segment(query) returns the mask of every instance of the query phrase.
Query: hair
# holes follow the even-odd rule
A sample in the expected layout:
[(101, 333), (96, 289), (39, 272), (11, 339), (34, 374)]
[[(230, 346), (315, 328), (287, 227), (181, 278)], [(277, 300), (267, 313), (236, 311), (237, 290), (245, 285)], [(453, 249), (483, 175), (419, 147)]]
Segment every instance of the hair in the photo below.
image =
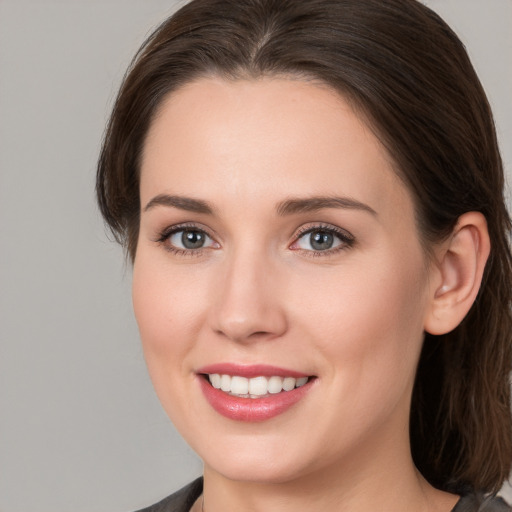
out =
[(436, 487), (459, 494), (466, 487), (487, 491), (497, 491), (509, 474), (512, 458), (512, 428), (509, 379), (512, 361), (512, 259), (509, 242), (511, 223), (503, 195), (504, 177), (492, 114), (482, 87), (460, 40), (439, 16), (415, 0), (192, 0), (164, 22), (142, 45), (125, 76), (105, 134), (97, 173), (97, 194), (100, 210), (116, 239), (124, 245), (132, 261), (136, 256), (140, 212), (139, 181), (141, 155), (148, 130), (164, 98), (181, 86), (206, 76), (219, 76), (229, 80), (286, 76), (323, 82), (345, 97), (368, 123), (391, 155), (397, 172), (412, 194), (420, 237), (426, 248), (450, 235), (460, 215), (471, 210), (481, 212), (487, 221), (492, 247), (479, 294), (470, 312), (455, 330), (439, 337), (426, 333), (413, 393), (410, 421), (411, 450), (416, 467)]

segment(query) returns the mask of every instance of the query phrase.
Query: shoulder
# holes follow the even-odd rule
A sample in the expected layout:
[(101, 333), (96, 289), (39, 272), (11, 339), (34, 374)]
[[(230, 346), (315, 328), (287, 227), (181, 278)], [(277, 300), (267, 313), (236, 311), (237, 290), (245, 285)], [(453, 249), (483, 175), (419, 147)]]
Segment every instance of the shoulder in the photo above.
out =
[(502, 498), (494, 496), (486, 496), (480, 493), (471, 493), (461, 497), (461, 498), (455, 507), (452, 512), (512, 512), (512, 509)]
[(139, 512), (188, 512), (194, 503), (201, 494), (203, 487), (203, 482), (202, 478), (199, 478), (161, 501), (151, 506), (138, 511)]

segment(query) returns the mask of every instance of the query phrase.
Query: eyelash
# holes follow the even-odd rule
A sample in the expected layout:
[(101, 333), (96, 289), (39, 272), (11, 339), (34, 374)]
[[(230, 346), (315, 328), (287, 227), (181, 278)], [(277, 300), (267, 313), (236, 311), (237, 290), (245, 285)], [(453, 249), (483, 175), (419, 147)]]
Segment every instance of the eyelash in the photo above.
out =
[[(289, 246), (290, 248), (297, 243), (308, 234), (321, 231), (335, 236), (341, 243), (336, 247), (324, 250), (312, 250), (297, 248), (291, 249), (299, 251), (308, 257), (327, 257), (352, 247), (355, 243), (355, 239), (351, 234), (346, 231), (331, 225), (318, 224), (312, 226), (302, 227), (294, 236), (294, 242)], [(186, 231), (202, 233), (212, 240), (214, 240), (207, 230), (194, 224), (187, 223), (168, 227), (163, 230), (155, 241), (164, 246), (165, 250), (179, 256), (201, 256), (208, 247), (203, 247), (195, 249), (182, 249), (174, 246), (169, 243), (170, 236), (180, 232)]]
[(202, 256), (203, 251), (208, 248), (203, 247), (196, 249), (182, 249), (171, 245), (169, 241), (172, 235), (185, 231), (202, 233), (212, 240), (213, 238), (205, 229), (193, 224), (184, 224), (176, 225), (165, 228), (159, 235), (155, 241), (163, 246), (165, 250), (178, 256)]
[(355, 243), (355, 238), (350, 233), (346, 231), (331, 225), (321, 224), (310, 226), (301, 227), (294, 237), (294, 241), (292, 245), (296, 244), (309, 233), (320, 232), (324, 232), (333, 235), (340, 241), (339, 246), (321, 251), (319, 250), (293, 249), (299, 251), (308, 257), (328, 257), (353, 247)]

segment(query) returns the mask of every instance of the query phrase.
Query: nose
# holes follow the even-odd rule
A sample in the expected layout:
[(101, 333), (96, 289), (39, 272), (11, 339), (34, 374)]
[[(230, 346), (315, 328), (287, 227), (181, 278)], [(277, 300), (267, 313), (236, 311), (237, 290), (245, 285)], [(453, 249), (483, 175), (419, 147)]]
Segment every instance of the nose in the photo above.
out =
[(224, 262), (224, 270), (219, 276), (219, 284), (215, 299), (215, 303), (211, 309), (210, 324), (215, 333), (230, 340), (241, 343), (273, 339), (283, 335), (287, 329), (287, 320), (279, 286), (279, 276), (269, 259), (258, 253), (240, 252)]

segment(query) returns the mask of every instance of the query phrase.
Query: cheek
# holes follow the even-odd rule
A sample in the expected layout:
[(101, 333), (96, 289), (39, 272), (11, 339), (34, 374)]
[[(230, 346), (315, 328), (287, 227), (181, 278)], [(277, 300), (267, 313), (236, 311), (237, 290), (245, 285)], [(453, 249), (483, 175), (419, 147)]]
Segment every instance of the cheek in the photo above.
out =
[(197, 279), (178, 269), (170, 272), (167, 265), (152, 255), (145, 254), (142, 248), (137, 255), (133, 271), (132, 300), (148, 372), (157, 395), (168, 415), (178, 428), (186, 419), (184, 412), (190, 410), (190, 398), (188, 392), (195, 377), (192, 367), (195, 341), (198, 337), (200, 312), (205, 299), (198, 296)]
[(202, 280), (197, 276), (186, 274), (178, 269), (172, 272), (158, 261), (148, 258), (142, 249), (136, 259), (133, 272), (132, 297), (135, 315), (139, 329), (145, 356), (150, 372), (153, 373), (159, 367), (164, 368), (171, 361), (183, 361), (183, 356), (190, 348), (190, 340), (194, 338), (194, 334), (199, 328), (198, 319), (201, 315), (202, 305), (205, 299), (204, 292), (198, 284)]
[(332, 378), (338, 380), (342, 388), (358, 389), (367, 388), (378, 394), (384, 393), (384, 387), (409, 385), (413, 379), (423, 337), (423, 321), (426, 302), (426, 277), (421, 256), (413, 255), (404, 263), (393, 258), (384, 256), (368, 264), (362, 258), (342, 272), (326, 276), (323, 287), (317, 287), (315, 293), (304, 299), (307, 307), (297, 304), (297, 321), (308, 328), (325, 358), (331, 361)]

